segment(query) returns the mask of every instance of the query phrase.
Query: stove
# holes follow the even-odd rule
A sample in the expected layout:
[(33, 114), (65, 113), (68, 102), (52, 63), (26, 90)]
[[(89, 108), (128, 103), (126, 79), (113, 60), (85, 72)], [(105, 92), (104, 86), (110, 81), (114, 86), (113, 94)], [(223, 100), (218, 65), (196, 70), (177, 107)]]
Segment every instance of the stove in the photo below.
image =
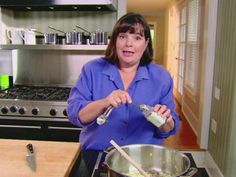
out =
[[(85, 177), (108, 177), (108, 174), (107, 169), (103, 164), (103, 163), (105, 159), (106, 153), (102, 152), (103, 151), (89, 150), (82, 150), (70, 173), (69, 177), (78, 177), (76, 176)], [(209, 177), (209, 176), (205, 168), (198, 168), (191, 154), (192, 153), (185, 153), (188, 157), (189, 158), (191, 163), (191, 167), (194, 167), (198, 169), (197, 173), (192, 176), (194, 177)]]
[(14, 86), (4, 90), (0, 91), (0, 115), (9, 116), (32, 116), (37, 117), (60, 118), (66, 118), (67, 114), (66, 112), (67, 102), (66, 102), (69, 96), (70, 88), (66, 87), (39, 87), (33, 86), (17, 85), (19, 86)]
[(67, 87), (50, 87), (18, 85), (14, 85), (14, 86), (4, 90), (0, 90), (0, 138), (19, 139), (39, 140), (62, 141), (69, 141), (78, 142), (80, 132), (82, 128), (80, 127), (76, 127), (69, 122), (67, 115), (66, 109), (67, 105), (67, 101), (69, 94), (71, 88)]

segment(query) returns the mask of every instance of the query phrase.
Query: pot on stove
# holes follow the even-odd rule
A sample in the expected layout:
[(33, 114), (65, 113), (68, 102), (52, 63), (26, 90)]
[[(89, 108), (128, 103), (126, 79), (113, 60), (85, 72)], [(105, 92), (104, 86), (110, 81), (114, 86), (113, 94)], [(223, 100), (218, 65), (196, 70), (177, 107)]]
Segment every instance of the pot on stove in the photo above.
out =
[[(132, 145), (121, 146), (122, 149), (133, 159), (142, 166), (143, 169), (147, 172), (151, 172), (155, 171), (156, 174), (160, 174), (158, 176), (163, 177), (161, 176), (171, 177), (185, 175), (192, 176), (197, 172), (197, 168), (190, 168), (190, 161), (188, 157), (184, 154), (174, 149), (168, 148), (162, 146), (145, 144), (134, 144)], [(108, 169), (108, 172), (111, 177), (136, 177), (140, 176), (140, 175), (136, 168), (131, 165), (116, 149), (112, 149), (114, 150), (109, 151), (106, 157), (104, 162)]]

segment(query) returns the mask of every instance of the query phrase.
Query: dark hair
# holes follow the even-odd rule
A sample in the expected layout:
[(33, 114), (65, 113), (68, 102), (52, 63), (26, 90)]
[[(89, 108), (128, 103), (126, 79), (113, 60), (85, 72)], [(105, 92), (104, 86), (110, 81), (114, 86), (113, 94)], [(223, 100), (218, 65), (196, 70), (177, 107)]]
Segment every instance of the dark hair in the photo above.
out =
[(146, 48), (142, 56), (140, 61), (140, 65), (145, 65), (151, 63), (153, 59), (153, 50), (152, 46), (150, 30), (149, 26), (143, 16), (139, 14), (135, 13), (127, 13), (118, 20), (115, 25), (110, 39), (110, 42), (105, 52), (105, 58), (103, 58), (113, 64), (117, 64), (118, 62), (118, 58), (116, 50), (116, 43), (117, 37), (120, 33), (124, 33), (128, 31), (132, 33), (134, 33), (138, 30), (140, 30), (140, 24), (143, 29), (142, 34), (144, 34), (145, 40), (149, 40), (148, 46)]

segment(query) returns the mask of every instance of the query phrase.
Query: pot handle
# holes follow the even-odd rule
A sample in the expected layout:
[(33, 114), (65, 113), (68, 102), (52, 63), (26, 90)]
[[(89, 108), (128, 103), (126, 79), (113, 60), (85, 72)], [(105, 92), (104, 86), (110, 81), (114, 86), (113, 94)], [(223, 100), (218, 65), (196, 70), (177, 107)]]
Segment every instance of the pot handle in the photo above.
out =
[(107, 154), (112, 150), (115, 148), (112, 146), (108, 147), (103, 151), (103, 152)]
[(191, 177), (198, 172), (198, 169), (194, 167), (190, 167), (192, 168), (189, 168), (188, 172), (184, 175), (179, 176), (181, 177)]

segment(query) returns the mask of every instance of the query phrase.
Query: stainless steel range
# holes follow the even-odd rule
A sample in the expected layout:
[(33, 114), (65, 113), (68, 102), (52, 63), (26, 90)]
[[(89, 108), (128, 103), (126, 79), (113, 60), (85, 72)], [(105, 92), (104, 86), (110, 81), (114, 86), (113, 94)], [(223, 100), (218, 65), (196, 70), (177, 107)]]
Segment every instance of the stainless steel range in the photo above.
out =
[[(81, 51), (67, 50), (16, 50), (5, 52), (10, 55), (4, 55), (5, 61), (11, 61), (12, 73), (12, 83), (10, 83), (8, 88), (0, 91), (0, 138), (23, 139), (27, 139), (61, 141), (78, 141), (81, 127), (76, 127), (69, 122), (66, 111), (67, 101), (71, 87), (76, 81), (83, 65), (90, 60), (96, 58), (96, 56), (81, 55)], [(7, 64), (3, 62), (5, 68)], [(2, 57), (0, 57), (1, 62)]]
[(15, 86), (5, 90), (0, 91), (0, 100), (1, 98), (0, 107), (0, 115), (9, 116), (32, 117), (36, 120), (40, 120), (40, 118), (51, 120), (60, 118), (63, 119), (67, 119), (67, 115), (66, 108), (67, 104), (66, 102), (70, 92), (70, 88), (66, 87), (41, 87), (21, 85)]
[(41, 86), (41, 87), (21, 85), (14, 85), (14, 86), (4, 90), (0, 91), (0, 138), (27, 139), (45, 140), (68, 141), (78, 141), (79, 134), (82, 129), (78, 127), (75, 127), (68, 121), (66, 109), (67, 105), (67, 100), (69, 95), (70, 89), (69, 87), (49, 87)]

